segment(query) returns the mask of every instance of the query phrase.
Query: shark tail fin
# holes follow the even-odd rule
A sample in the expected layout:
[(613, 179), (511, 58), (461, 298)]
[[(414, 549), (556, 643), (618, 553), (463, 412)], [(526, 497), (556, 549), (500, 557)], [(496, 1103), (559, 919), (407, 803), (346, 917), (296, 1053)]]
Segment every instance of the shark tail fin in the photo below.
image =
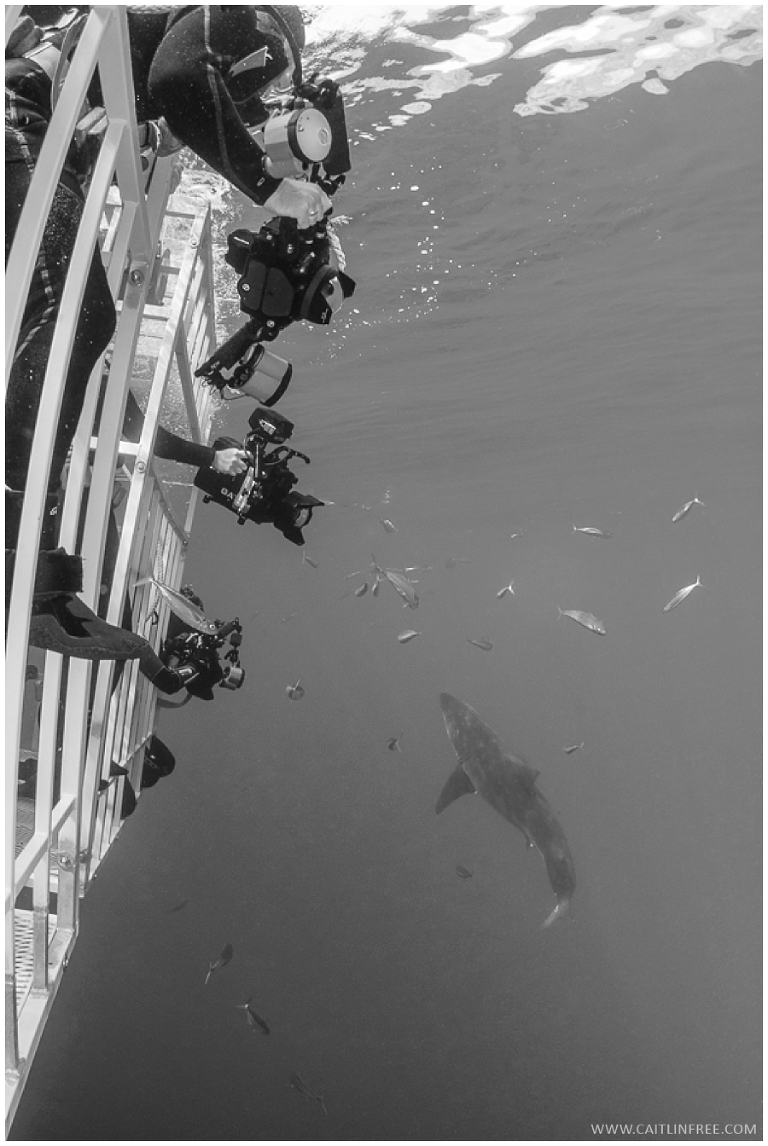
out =
[(541, 928), (546, 928), (552, 925), (553, 923), (562, 918), (572, 918), (570, 910), (570, 899), (566, 898), (559, 899), (555, 908), (543, 923)]

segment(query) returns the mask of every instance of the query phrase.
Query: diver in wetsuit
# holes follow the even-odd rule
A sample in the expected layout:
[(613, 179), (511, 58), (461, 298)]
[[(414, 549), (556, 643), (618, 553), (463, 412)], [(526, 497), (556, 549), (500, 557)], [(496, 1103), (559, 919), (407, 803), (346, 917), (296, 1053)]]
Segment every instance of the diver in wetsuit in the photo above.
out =
[[(278, 180), (269, 175), (267, 158), (248, 131), (267, 118), (262, 96), (274, 85), (299, 81), (304, 32), (299, 9), (292, 6), (244, 6), (128, 7), (127, 13), (137, 113), (143, 134), (152, 131), (165, 151), (188, 146), (240, 191), (274, 215), (295, 218), (302, 229), (315, 224), (330, 207), (330, 200), (317, 185), (287, 178)], [(6, 396), (6, 565), (13, 566), (34, 430), (49, 352), (84, 201), (74, 163), (66, 163), (57, 187), (33, 275)], [(98, 620), (76, 595), (82, 587), (82, 559), (55, 548), (54, 517), (46, 512), (36, 578), (29, 643), (92, 659), (130, 659), (146, 652), (140, 638)], [(55, 69), (29, 29), (32, 19), (11, 38), (11, 59), (6, 52), (6, 260), (52, 112), (52, 81)], [(79, 417), (90, 372), (115, 331), (115, 310), (98, 249), (90, 267), (66, 381), (49, 480), (49, 502), (55, 504), (60, 476)], [(89, 92), (89, 101), (96, 107), (101, 96), (97, 74)], [(51, 11), (32, 6), (29, 10), (37, 21)]]

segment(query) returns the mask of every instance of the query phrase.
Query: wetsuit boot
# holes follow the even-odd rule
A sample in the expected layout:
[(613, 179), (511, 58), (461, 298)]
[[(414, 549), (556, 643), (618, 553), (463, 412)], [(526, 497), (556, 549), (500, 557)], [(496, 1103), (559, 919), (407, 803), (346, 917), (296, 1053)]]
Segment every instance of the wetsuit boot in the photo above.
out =
[[(30, 646), (93, 661), (139, 659), (141, 672), (161, 691), (172, 695), (181, 690), (189, 674), (168, 669), (143, 637), (123, 628), (111, 625), (98, 617), (77, 595), (82, 589), (82, 558), (67, 554), (63, 548), (47, 549), (40, 550), (35, 578), (29, 634)], [(6, 491), (6, 547), (5, 560), (6, 590), (6, 613), (9, 607), (23, 497), (20, 491)], [(47, 497), (45, 522), (42, 532), (42, 545), (50, 544), (54, 533), (54, 522), (57, 497), (52, 494)]]

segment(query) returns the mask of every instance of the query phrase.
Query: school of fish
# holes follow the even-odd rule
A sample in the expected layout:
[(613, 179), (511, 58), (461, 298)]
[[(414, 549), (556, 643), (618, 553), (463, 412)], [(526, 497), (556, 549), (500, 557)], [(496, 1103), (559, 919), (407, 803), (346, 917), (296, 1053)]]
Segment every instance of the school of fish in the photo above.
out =
[[(464, 793), (479, 792), (490, 805), (523, 833), (527, 847), (536, 847), (544, 857), (551, 886), (557, 897), (557, 905), (543, 925), (568, 915), (576, 881), (573, 862), (563, 830), (535, 783), (540, 773), (503, 749), (495, 735), (471, 707), (444, 692), (440, 698), (446, 727), (459, 761), (444, 787), (436, 808), (438, 813)], [(371, 596), (377, 599), (382, 585), (390, 584), (407, 608), (416, 609), (420, 599), (410, 574), (430, 570), (432, 566), (409, 566), (399, 569), (380, 566), (371, 554), (372, 585), (366, 579), (354, 589), (354, 597), (363, 598), (371, 589)], [(218, 629), (191, 600), (152, 577), (136, 584), (151, 583), (160, 598), (190, 627), (207, 634)], [(563, 609), (558, 606), (558, 618), (567, 616), (592, 633), (606, 635), (606, 625), (592, 613), (579, 609)], [(234, 1006), (244, 1011), (249, 1032), (269, 1037), (272, 1027), (253, 1006), (252, 997)], [(301, 1096), (318, 1104), (327, 1117), (325, 1098), (314, 1090), (294, 1067), (288, 1078), (289, 1085)], [(235, 956), (233, 944), (227, 942), (216, 959), (209, 963), (203, 984), (207, 987), (213, 975), (228, 966)], [(678, 590), (662, 609), (666, 614), (687, 599), (703, 583), (699, 575), (694, 582)], [(596, 526), (573, 526), (574, 533), (609, 540), (613, 533)], [(671, 517), (676, 524), (703, 502), (694, 496)], [(300, 678), (284, 688), (289, 700), (299, 700), (306, 694)], [(486, 636), (466, 639), (468, 643), (484, 651), (491, 651), (494, 645)], [(396, 638), (403, 645), (422, 635), (423, 630), (405, 629)], [(513, 579), (494, 593), (497, 600), (516, 595)], [(461, 880), (472, 880), (473, 870), (458, 862), (453, 870)], [(388, 751), (402, 754), (402, 733), (387, 740)], [(468, 563), (469, 559), (448, 557), (443, 564), (447, 571), (455, 572), (459, 562)], [(564, 746), (563, 752), (569, 756), (583, 749), (585, 740)], [(181, 911), (191, 902), (186, 897), (167, 910), (170, 915)], [(318, 570), (319, 562), (302, 551), (302, 562)], [(388, 519), (379, 519), (387, 534), (396, 532), (396, 526)], [(293, 612), (279, 620), (282, 625), (297, 615)], [(359, 571), (346, 576), (360, 576)]]

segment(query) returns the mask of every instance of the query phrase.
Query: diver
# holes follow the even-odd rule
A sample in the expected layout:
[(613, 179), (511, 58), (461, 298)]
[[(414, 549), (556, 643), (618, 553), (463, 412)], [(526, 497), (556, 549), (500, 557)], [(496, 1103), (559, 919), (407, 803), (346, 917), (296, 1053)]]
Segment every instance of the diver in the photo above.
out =
[[(140, 141), (166, 155), (187, 145), (210, 166), (271, 215), (295, 219), (301, 229), (317, 223), (331, 207), (330, 199), (317, 185), (291, 178), (275, 179), (269, 174), (266, 156), (249, 132), (268, 117), (262, 98), (277, 85), (300, 82), (304, 27), (297, 6), (128, 7), (127, 14)], [(49, 491), (34, 587), (30, 644), (87, 659), (140, 659), (142, 671), (167, 692), (182, 686), (162, 675), (168, 672), (142, 638), (98, 619), (77, 595), (82, 590), (82, 560), (55, 546), (55, 513), (60, 477), (81, 411), (89, 376), (115, 331), (115, 308), (98, 248), (90, 265), (65, 385), (48, 486)], [(94, 149), (87, 137), (82, 149), (71, 147), (55, 193), (32, 278), (6, 395), (6, 580), (10, 585), (35, 426), (49, 353), (84, 202), (82, 187), (93, 169)], [(6, 262), (55, 102), (54, 81), (66, 30), (79, 13), (68, 9), (56, 27), (41, 29), (35, 22), (46, 10), (30, 5), (13, 30), (6, 51)], [(102, 105), (98, 72), (88, 92), (92, 109)]]

